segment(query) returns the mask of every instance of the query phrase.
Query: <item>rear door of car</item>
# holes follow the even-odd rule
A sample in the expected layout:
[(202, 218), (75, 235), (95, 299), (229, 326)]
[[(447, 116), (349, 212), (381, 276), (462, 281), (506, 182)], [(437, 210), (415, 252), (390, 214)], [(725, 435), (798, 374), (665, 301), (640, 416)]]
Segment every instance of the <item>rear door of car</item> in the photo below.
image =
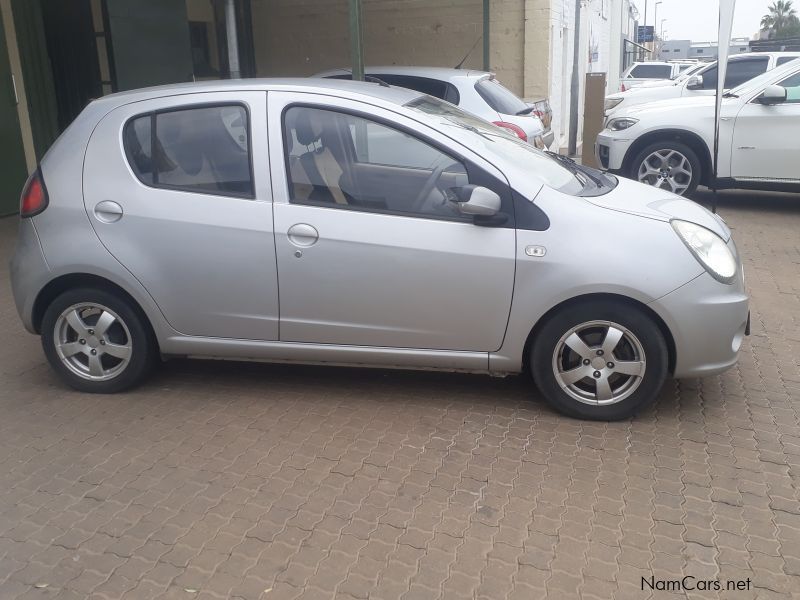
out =
[(147, 289), (172, 327), (180, 333), (197, 336), (265, 340), (278, 340), (278, 299), (266, 130), (266, 95), (264, 91), (200, 93), (159, 98), (124, 105), (112, 111), (99, 123), (88, 144), (83, 177), (85, 206), (91, 223), (105, 247)]

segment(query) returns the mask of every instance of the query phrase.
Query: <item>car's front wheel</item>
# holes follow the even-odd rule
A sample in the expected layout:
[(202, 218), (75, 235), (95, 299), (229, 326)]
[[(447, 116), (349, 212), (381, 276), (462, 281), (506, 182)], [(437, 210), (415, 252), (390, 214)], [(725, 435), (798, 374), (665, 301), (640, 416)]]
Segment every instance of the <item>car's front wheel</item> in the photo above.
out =
[(696, 153), (689, 146), (677, 141), (664, 140), (649, 145), (636, 155), (629, 168), (629, 177), (645, 184), (672, 192), (679, 195), (686, 196), (694, 192), (701, 180), (701, 163)]
[(662, 333), (651, 317), (633, 306), (607, 301), (595, 301), (566, 306), (546, 322), (534, 340), (531, 355), (531, 371), (540, 390), (549, 404), (559, 411), (573, 417), (597, 420), (617, 420), (630, 417), (656, 398), (668, 374), (668, 350)]
[(43, 317), (41, 337), (44, 351), (53, 369), (71, 386), (80, 391), (95, 393), (112, 393), (128, 389), (143, 380), (153, 366), (157, 354), (152, 336), (143, 316), (126, 301), (105, 290), (83, 288), (68, 291), (57, 297), (47, 308)]

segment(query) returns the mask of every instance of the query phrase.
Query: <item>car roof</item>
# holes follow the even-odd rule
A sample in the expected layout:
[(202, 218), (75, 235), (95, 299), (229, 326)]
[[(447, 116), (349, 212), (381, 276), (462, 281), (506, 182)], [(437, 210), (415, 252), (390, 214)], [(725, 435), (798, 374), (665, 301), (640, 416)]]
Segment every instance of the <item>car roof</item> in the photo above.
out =
[(116, 106), (161, 97), (201, 93), (240, 91), (284, 91), (329, 93), (338, 92), (347, 95), (365, 96), (400, 105), (407, 103), (422, 95), (418, 92), (397, 86), (383, 86), (377, 83), (345, 80), (310, 78), (253, 78), (182, 83), (143, 88), (111, 94), (93, 101), (92, 105), (100, 105), (104, 104)]
[[(492, 75), (489, 72), (471, 69), (460, 69), (445, 67), (405, 66), (391, 65), (393, 66), (369, 66), (365, 67), (365, 73), (375, 75), (383, 74), (392, 75), (404, 75), (429, 78), (440, 80), (448, 80), (456, 78), (472, 78), (479, 79)], [(352, 72), (347, 69), (333, 69), (319, 73), (314, 77), (329, 77), (339, 75), (348, 75)]]

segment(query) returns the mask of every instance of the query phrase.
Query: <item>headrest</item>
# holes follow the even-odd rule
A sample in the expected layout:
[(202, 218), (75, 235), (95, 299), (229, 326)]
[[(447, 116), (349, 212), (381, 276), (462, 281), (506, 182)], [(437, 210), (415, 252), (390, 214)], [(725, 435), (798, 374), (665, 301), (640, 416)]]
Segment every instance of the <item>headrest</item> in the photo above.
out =
[(320, 139), (323, 128), (322, 125), (322, 118), (318, 111), (312, 109), (300, 108), (295, 110), (294, 125), (295, 133), (298, 143), (305, 146), (311, 145)]

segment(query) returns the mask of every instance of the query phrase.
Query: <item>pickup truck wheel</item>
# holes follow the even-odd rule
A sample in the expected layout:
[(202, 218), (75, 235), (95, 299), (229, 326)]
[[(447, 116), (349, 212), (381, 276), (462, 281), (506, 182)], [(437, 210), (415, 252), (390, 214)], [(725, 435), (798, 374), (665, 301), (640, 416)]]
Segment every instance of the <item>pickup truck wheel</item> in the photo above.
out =
[(632, 306), (606, 301), (595, 301), (568, 306), (553, 316), (542, 328), (534, 341), (531, 354), (531, 372), (546, 401), (556, 410), (576, 418), (613, 421), (630, 417), (654, 400), (662, 387), (668, 372), (668, 350), (662, 333), (650, 316)]
[(638, 154), (630, 165), (629, 174), (630, 178), (651, 186), (663, 189), (682, 196), (689, 195), (695, 191), (701, 179), (701, 163), (695, 152), (685, 144), (675, 141), (665, 140), (648, 145)]

